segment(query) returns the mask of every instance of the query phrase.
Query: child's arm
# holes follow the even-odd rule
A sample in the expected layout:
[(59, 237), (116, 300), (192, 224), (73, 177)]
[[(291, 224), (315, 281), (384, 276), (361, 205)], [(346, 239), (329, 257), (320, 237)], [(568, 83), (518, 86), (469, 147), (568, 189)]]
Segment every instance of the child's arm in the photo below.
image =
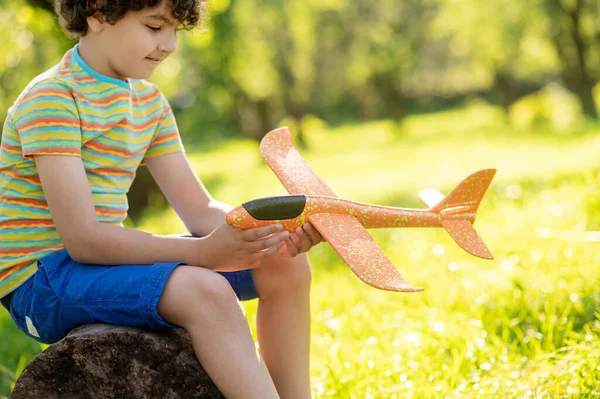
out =
[[(145, 160), (150, 172), (170, 204), (176, 211), (190, 233), (199, 236), (206, 236), (225, 222), (225, 215), (233, 208), (229, 205), (215, 200), (208, 192), (193, 170), (185, 153), (181, 152), (168, 154), (149, 158)], [(322, 238), (316, 229), (308, 223), (291, 235), (279, 252), (279, 256), (292, 257), (302, 252), (306, 252), (313, 246), (321, 242)]]
[[(287, 232), (270, 235), (277, 232), (280, 226), (269, 229), (255, 229), (242, 232), (224, 224), (204, 238), (184, 238), (168, 236), (159, 236), (97, 221), (93, 199), (83, 164), (80, 157), (46, 155), (34, 156), (37, 169), (56, 229), (69, 254), (78, 262), (92, 264), (150, 264), (160, 262), (173, 262), (184, 261), (190, 264), (209, 268), (215, 270), (233, 270), (258, 264), (261, 260), (276, 253), (287, 236)], [(208, 204), (208, 198), (198, 198), (198, 202)]]
[(212, 197), (194, 172), (185, 153), (180, 151), (155, 157), (145, 158), (145, 162), (152, 176), (172, 207), (177, 213), (190, 233), (199, 236), (205, 236), (225, 222), (225, 215), (233, 208), (225, 203), (217, 201)]

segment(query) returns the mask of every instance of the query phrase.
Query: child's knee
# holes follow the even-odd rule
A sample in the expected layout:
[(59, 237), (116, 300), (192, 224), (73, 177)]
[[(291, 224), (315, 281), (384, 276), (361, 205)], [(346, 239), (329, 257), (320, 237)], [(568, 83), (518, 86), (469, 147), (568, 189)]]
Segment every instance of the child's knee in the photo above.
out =
[(293, 284), (297, 284), (305, 288), (310, 286), (312, 277), (311, 273), (310, 264), (306, 255), (307, 254), (302, 254), (290, 259), (292, 264), (290, 268), (291, 272), (289, 273), (288, 277)]
[(226, 279), (219, 274), (204, 268), (192, 266), (180, 266), (173, 271), (167, 282), (158, 304), (157, 311), (168, 321), (184, 327), (192, 320), (200, 318), (207, 318), (229, 312), (238, 312), (239, 305), (235, 293)]
[(257, 290), (261, 298), (265, 298), (277, 292), (290, 293), (305, 293), (309, 291), (311, 283), (311, 271), (307, 256), (303, 253), (293, 258), (281, 258), (275, 259), (262, 267), (253, 270)]

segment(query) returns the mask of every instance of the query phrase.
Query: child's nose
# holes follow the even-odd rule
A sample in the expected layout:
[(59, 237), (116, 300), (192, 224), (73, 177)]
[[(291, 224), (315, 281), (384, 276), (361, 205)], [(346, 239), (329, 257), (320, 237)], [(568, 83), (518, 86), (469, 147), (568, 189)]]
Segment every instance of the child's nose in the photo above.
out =
[(176, 49), (177, 44), (176, 40), (176, 36), (175, 32), (173, 32), (166, 37), (160, 42), (158, 47), (160, 51), (162, 51), (168, 53), (173, 53)]

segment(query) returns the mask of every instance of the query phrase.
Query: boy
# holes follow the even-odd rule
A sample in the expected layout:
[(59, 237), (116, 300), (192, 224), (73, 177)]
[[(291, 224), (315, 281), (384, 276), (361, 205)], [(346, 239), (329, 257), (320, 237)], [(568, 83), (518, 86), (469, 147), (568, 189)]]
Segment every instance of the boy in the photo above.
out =
[[(21, 330), (41, 342), (55, 342), (79, 325), (96, 322), (162, 328), (183, 327), (190, 333), (197, 358), (220, 390), (227, 398), (310, 398), (309, 369), (309, 303), (310, 269), (305, 253), (323, 239), (309, 224), (290, 234), (277, 225), (240, 232), (224, 223), (224, 217), (231, 207), (213, 199), (196, 176), (186, 158), (171, 109), (159, 90), (145, 80), (162, 60), (176, 49), (176, 32), (181, 25), (189, 29), (197, 24), (204, 10), (203, 0), (97, 0), (58, 0), (55, 6), (65, 32), (80, 39), (55, 67), (33, 80), (9, 111), (3, 131), (0, 158), (0, 298)], [(127, 211), (126, 195), (140, 163), (144, 162), (193, 237), (158, 236), (122, 227)], [(259, 298), (257, 322), (258, 339), (264, 364), (256, 349), (238, 300)]]

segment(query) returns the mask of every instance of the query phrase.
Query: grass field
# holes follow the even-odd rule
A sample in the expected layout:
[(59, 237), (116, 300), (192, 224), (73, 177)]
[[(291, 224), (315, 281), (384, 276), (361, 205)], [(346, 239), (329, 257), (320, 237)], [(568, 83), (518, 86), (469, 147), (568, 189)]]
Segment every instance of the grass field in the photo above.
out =
[[(406, 207), (419, 207), (418, 190), (434, 186), (446, 193), (469, 173), (481, 168), (498, 168), (498, 172), (479, 210), (475, 227), (495, 256), (495, 261), (480, 260), (463, 252), (442, 229), (404, 229), (372, 231), (373, 235), (405, 277), (414, 285), (426, 288), (423, 293), (401, 294), (378, 291), (359, 281), (326, 243), (314, 248), (309, 254), (313, 268), (312, 313), (312, 387), (314, 397), (351, 398), (546, 398), (590, 398), (600, 396), (600, 217), (600, 137), (597, 126), (580, 127), (571, 133), (557, 133), (542, 127), (523, 132), (510, 129), (499, 109), (481, 106), (414, 117), (399, 122), (389, 121), (329, 128), (316, 119), (303, 121), (308, 147), (300, 150), (313, 169), (342, 197), (359, 201)], [(281, 194), (285, 191), (261, 159), (256, 143), (240, 141), (189, 154), (199, 175), (216, 198), (234, 204), (260, 197)], [(0, 313), (0, 396), (9, 396), (10, 386), (24, 365), (42, 349), (15, 329), (4, 309)], [(149, 213), (139, 229), (160, 234), (183, 233), (183, 226), (172, 211)], [(244, 303), (250, 323), (254, 324), (256, 302)]]

